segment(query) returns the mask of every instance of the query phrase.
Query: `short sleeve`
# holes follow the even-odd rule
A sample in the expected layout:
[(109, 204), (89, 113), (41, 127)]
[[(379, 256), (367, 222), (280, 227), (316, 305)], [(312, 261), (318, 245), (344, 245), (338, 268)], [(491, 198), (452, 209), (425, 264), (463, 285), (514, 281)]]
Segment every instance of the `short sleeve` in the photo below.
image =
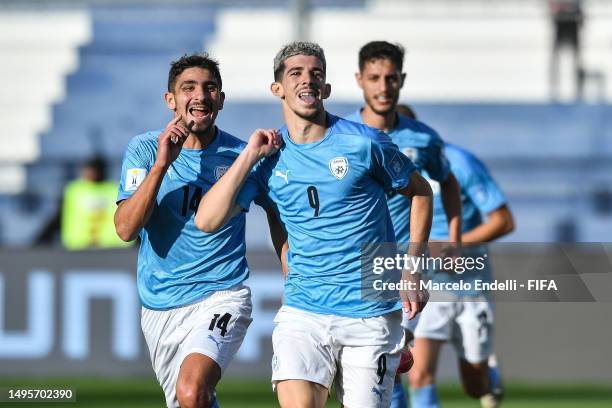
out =
[(409, 183), (411, 174), (416, 168), (409, 158), (400, 152), (398, 148), (384, 132), (377, 132), (375, 136), (371, 139), (371, 150), (370, 155), (371, 160), (370, 169), (373, 176), (383, 187), (386, 193), (390, 194), (399, 189), (406, 187)]
[(237, 197), (236, 202), (245, 212), (249, 211), (251, 202), (255, 201), (256, 204), (264, 208), (267, 208), (269, 204), (267, 197), (267, 192), (263, 187), (262, 178), (262, 174), (265, 170), (264, 161), (260, 161), (250, 172)]
[(444, 151), (444, 141), (436, 134), (434, 134), (427, 148), (428, 152), (428, 159), (424, 167), (431, 179), (440, 182), (444, 182), (448, 177), (450, 170), (450, 165)]
[(139, 137), (134, 137), (129, 143), (124, 154), (122, 163), (121, 174), (117, 198), (117, 202), (127, 199), (136, 191), (145, 178), (152, 166), (154, 158), (148, 150), (143, 140)]
[(458, 176), (464, 180), (458, 180), (468, 196), (477, 207), (481, 213), (486, 214), (491, 212), (504, 205), (507, 201), (502, 191), (490, 174), (488, 170), (484, 164), (474, 156), (470, 156), (467, 161), (465, 168), (457, 173), (463, 173)]

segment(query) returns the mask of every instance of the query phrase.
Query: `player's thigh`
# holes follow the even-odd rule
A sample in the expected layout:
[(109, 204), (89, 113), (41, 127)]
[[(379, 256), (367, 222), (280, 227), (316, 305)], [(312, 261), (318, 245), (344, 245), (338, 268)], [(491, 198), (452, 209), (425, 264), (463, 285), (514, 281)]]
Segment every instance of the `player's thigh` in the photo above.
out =
[(188, 326), (191, 331), (181, 346), (181, 351), (183, 358), (194, 353), (203, 354), (213, 360), (220, 368), (223, 373), (237, 352), (243, 341), (251, 321), (252, 306), (250, 294), (250, 290), (246, 286), (242, 286), (237, 289), (217, 292), (209, 297), (205, 303), (199, 305), (198, 309), (191, 318), (191, 322)]
[[(153, 367), (159, 382), (164, 391), (168, 406), (177, 406), (176, 389), (180, 370), (188, 355), (199, 354), (213, 361), (222, 373), (235, 355), (243, 340), (251, 320), (251, 312), (252, 308), (249, 289), (241, 285), (230, 290), (217, 292), (197, 303), (183, 307), (165, 311), (143, 310), (141, 323), (150, 353)], [(214, 368), (212, 373), (204, 372), (204, 378), (219, 376), (214, 374)], [(202, 368), (194, 370), (200, 372)], [(191, 363), (186, 367), (192, 367)]]
[(276, 390), (280, 408), (324, 408), (329, 393), (328, 388), (320, 384), (304, 380), (284, 380), (276, 382)]
[(177, 357), (181, 342), (184, 340), (185, 332), (179, 329), (180, 325), (176, 318), (172, 318), (176, 316), (176, 310), (158, 311), (142, 308), (141, 317), (141, 324), (143, 332), (148, 348), (153, 369), (157, 379), (164, 393), (167, 407), (179, 407), (176, 397), (176, 382), (180, 367), (180, 362)]
[(404, 344), (404, 331), (401, 325), (401, 311), (396, 311), (378, 317), (362, 319), (353, 319), (342, 338), (343, 345), (338, 357), (339, 371), (335, 382), (338, 399), (346, 408), (388, 407), (391, 399), (395, 376), (400, 360), (400, 354)]
[(488, 301), (465, 301), (462, 305), (462, 309), (456, 318), (456, 324), (452, 341), (459, 357), (473, 364), (479, 364), (487, 360), (492, 351), (493, 336), (494, 324), (492, 307)]
[(274, 384), (287, 380), (301, 380), (322, 385), (327, 389), (331, 386), (336, 370), (336, 359), (329, 330), (329, 316), (312, 313), (283, 305), (274, 319), (275, 325), (272, 337), (274, 355), (272, 361), (272, 380)]

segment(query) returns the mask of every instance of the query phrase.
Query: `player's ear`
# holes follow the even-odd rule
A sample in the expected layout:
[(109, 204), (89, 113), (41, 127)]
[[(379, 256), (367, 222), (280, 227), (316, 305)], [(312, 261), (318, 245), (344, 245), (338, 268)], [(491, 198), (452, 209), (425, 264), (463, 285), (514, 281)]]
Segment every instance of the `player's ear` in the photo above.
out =
[(270, 89), (273, 95), (282, 99), (284, 99), (284, 90), (281, 83), (279, 82), (274, 82), (270, 85)]
[(358, 85), (361, 89), (363, 89), (362, 78), (361, 72), (356, 72), (355, 74), (355, 78)]
[(402, 88), (404, 84), (406, 76), (406, 73), (402, 73), (401, 75), (400, 88)]
[(224, 105), (225, 95), (225, 93), (224, 92), (220, 92), (219, 105), (219, 110), (222, 110)]
[(330, 96), (331, 92), (331, 84), (326, 83), (323, 89), (322, 95), (322, 99), (326, 99)]
[(164, 97), (166, 104), (169, 109), (174, 111), (176, 108), (176, 103), (175, 99), (174, 94), (170, 92), (166, 92), (164, 95)]

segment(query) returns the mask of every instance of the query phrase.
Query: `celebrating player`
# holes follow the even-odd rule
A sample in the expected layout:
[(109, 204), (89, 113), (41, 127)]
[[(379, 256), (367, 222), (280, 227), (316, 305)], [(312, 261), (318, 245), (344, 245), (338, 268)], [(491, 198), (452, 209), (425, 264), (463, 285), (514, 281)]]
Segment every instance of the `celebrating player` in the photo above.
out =
[[(434, 408), (440, 406), (435, 387), (435, 374), (440, 348), (444, 342), (451, 341), (459, 357), (459, 366), (464, 389), (471, 397), (480, 398), (482, 407), (491, 408), (499, 406), (501, 398), (501, 381), (492, 351), (493, 331), (493, 317), (491, 305), (480, 291), (453, 294), (457, 301), (431, 302), (421, 315), (415, 331), (414, 366), (409, 374), (412, 408)], [(451, 144), (446, 144), (446, 153), (452, 169), (460, 184), (463, 213), (462, 218), (462, 240), (465, 244), (489, 242), (513, 231), (513, 218), (503, 194), (483, 163), (467, 150)], [(430, 179), (434, 193), (434, 219), (431, 235), (434, 240), (447, 240), (446, 215), (443, 210), (439, 184)], [(490, 279), (490, 269), (481, 272), (465, 273), (461, 275), (451, 275), (444, 273), (434, 273), (434, 281), (461, 279), (466, 282), (478, 279)], [(398, 105), (399, 112), (414, 118), (413, 110)], [(481, 248), (477, 247), (473, 251), (480, 252)], [(399, 404), (393, 408), (403, 407)]]
[[(407, 157), (403, 155), (384, 133), (334, 116), (325, 111), (322, 101), (330, 96), (331, 87), (326, 82), (326, 63), (323, 51), (316, 43), (295, 42), (283, 47), (274, 58), (274, 81), (271, 86), (272, 93), (280, 99), (286, 124), (279, 132), (259, 130), (253, 133), (246, 148), (222, 178), (202, 199), (196, 217), (197, 226), (208, 232), (217, 230), (234, 214), (247, 209), (256, 194), (264, 193), (275, 203), (288, 233), (287, 274), (283, 305), (275, 318), (273, 370), (272, 378), (281, 407), (324, 407), (331, 384), (335, 381), (338, 397), (345, 407), (389, 407), (394, 377), (403, 343), (400, 303), (395, 300), (368, 301), (361, 298), (360, 247), (362, 243), (395, 242), (386, 202), (386, 193), (395, 191), (412, 199), (411, 238), (414, 243), (427, 242), (431, 212), (431, 189)], [(408, 297), (404, 305), (412, 318), (421, 310), (427, 300), (427, 291), (416, 290), (405, 293)]]
[(174, 117), (164, 130), (148, 132), (133, 138), (128, 145), (123, 161), (115, 221), (117, 233), (126, 242), (141, 237), (137, 273), (138, 290), (142, 304), (141, 323), (157, 378), (163, 389), (168, 407), (217, 407), (214, 388), (242, 342), (251, 319), (250, 289), (242, 284), (249, 272), (245, 256), (245, 214), (237, 214), (220, 230), (212, 234), (202, 233), (194, 224), (194, 214), (202, 196), (223, 174), (238, 156), (245, 143), (216, 127), (215, 120), (224, 103), (221, 78), (217, 62), (206, 55), (183, 56), (171, 65), (165, 99), (168, 108), (174, 112)]
[[(420, 172), (425, 170), (431, 178), (439, 182), (442, 201), (448, 222), (448, 235), (451, 242), (460, 242), (461, 226), (461, 203), (458, 183), (452, 172), (443, 151), (444, 143), (435, 131), (423, 123), (397, 114), (396, 108), (406, 75), (403, 71), (404, 50), (401, 46), (384, 41), (373, 41), (364, 45), (359, 52), (359, 72), (355, 73), (357, 82), (363, 93), (365, 106), (346, 118), (386, 132), (403, 153), (410, 158)], [(404, 243), (409, 241), (409, 228), (410, 200), (401, 195), (396, 194), (388, 199), (388, 204), (397, 242)], [(401, 380), (398, 375), (393, 394), (394, 404), (405, 405), (405, 398)], [(409, 321), (405, 318), (403, 325), (407, 331), (407, 338), (411, 341), (417, 320)]]

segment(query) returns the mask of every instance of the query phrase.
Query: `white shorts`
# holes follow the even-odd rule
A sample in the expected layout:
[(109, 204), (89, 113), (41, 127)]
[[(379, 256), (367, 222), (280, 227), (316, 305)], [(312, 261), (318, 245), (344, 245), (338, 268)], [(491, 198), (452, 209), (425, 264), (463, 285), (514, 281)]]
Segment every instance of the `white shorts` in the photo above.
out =
[(415, 331), (417, 326), (420, 319), (421, 313), (419, 313), (411, 320), (408, 319), (409, 314), (407, 313), (403, 313), (402, 322), (401, 324), (404, 329), (408, 331), (414, 336)]
[(165, 395), (167, 407), (179, 407), (176, 397), (176, 385), (181, 364), (186, 356), (192, 353), (198, 353), (208, 356), (218, 364), (223, 372), (227, 367), (238, 350), (246, 334), (247, 329), (251, 322), (251, 313), (252, 309), (250, 289), (242, 284), (228, 290), (216, 292), (196, 303), (182, 307), (163, 311), (157, 311), (145, 308), (141, 308), (141, 326), (148, 346), (153, 368)]
[(272, 337), (274, 353), (272, 364), (272, 383), (292, 379), (305, 380), (323, 385), (329, 389), (335, 383), (338, 399), (345, 406), (352, 408), (389, 407), (395, 375), (400, 359), (400, 354), (404, 341), (401, 323), (401, 311), (392, 312), (381, 316), (366, 318), (350, 318), (312, 313), (283, 305), (274, 319), (276, 324)]
[(451, 342), (460, 358), (464, 359), (470, 363), (479, 363), (487, 360), (492, 351), (493, 333), (493, 311), (489, 302), (484, 298), (472, 298), (472, 300), (442, 301), (429, 302), (422, 312), (415, 333), (415, 338), (424, 338)]

